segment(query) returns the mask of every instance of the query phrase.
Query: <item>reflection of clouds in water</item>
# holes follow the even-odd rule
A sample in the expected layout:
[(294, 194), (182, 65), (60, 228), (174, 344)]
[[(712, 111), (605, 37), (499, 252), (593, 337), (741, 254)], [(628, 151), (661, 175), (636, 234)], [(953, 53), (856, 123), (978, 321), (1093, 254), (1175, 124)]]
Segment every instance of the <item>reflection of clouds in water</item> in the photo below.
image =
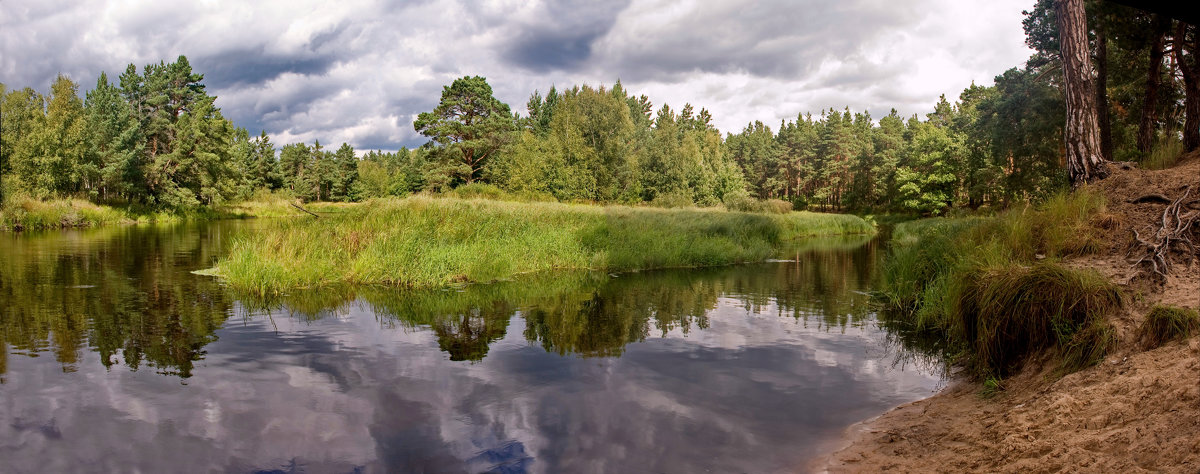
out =
[[(927, 392), (935, 381), (931, 376), (894, 370), (876, 360), (874, 329), (856, 326), (826, 331), (787, 316), (779, 317), (773, 302), (753, 313), (724, 298), (711, 313), (709, 330), (653, 332), (644, 342), (630, 344), (621, 358), (560, 357), (524, 340), (524, 320), (512, 317), (503, 339), (493, 343), (486, 358), (476, 363), (449, 361), (431, 330), (385, 326), (363, 305), (351, 304), (341, 317), (310, 321), (279, 315), (242, 322), (232, 319), (184, 387), (179, 379), (117, 367), (107, 373), (94, 359), (79, 362), (80, 373), (64, 376), (55, 364), (24, 358), (10, 361), (11, 382), (1, 387), (0, 418), (24, 422), (0, 426), (0, 455), (13, 461), (14, 470), (67, 470), (80, 466), (98, 466), (106, 470), (228, 470), (277, 469), (296, 463), (315, 473), (364, 467), (369, 471), (479, 471), (494, 468), (521, 471), (614, 472), (635, 468), (646, 471), (755, 470), (786, 469), (814, 454), (819, 442), (856, 421)], [(63, 436), (55, 440), (27, 426), (54, 426)], [(60, 384), (63, 376), (75, 379), (71, 385)]]

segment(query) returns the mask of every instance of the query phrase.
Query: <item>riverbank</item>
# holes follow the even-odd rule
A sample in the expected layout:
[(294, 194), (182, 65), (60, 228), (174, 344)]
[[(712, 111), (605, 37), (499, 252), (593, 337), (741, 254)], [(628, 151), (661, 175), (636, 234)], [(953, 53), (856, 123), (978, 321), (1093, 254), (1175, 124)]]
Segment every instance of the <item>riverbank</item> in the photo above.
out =
[(873, 226), (857, 216), (798, 212), (771, 214), (734, 212), (718, 209), (669, 209), (534, 202), (525, 203), (416, 196), (404, 199), (375, 200), (332, 217), (281, 220), (235, 241), (229, 255), (208, 273), (223, 277), (234, 288), (261, 294), (339, 283), (374, 284), (421, 288), (468, 282), (487, 282), (550, 269), (587, 269), (603, 271), (625, 271), (656, 268), (710, 266), (762, 260), (776, 255), (790, 241), (803, 236), (875, 233)]
[(1137, 199), (1150, 192), (1177, 198), (1188, 185), (1200, 191), (1200, 155), (1181, 158), (1178, 166), (1160, 171), (1114, 169), (1114, 175), (1093, 187), (1109, 204), (1093, 223), (1100, 230), (1094, 251), (1063, 258), (1064, 267), (1100, 274), (1127, 296), (1121, 308), (1105, 314), (1103, 323), (1111, 327), (1113, 342), (1099, 363), (1064, 376), (1063, 361), (1052, 348), (1034, 353), (1012, 375), (990, 386), (966, 369), (951, 386), (931, 398), (905, 405), (850, 429), (844, 447), (814, 465), (812, 470), (834, 472), (1046, 472), (1069, 471), (1123, 472), (1197, 472), (1200, 463), (1200, 331), (1184, 329), (1177, 337), (1151, 349), (1157, 337), (1148, 337), (1150, 315), (1160, 307), (1200, 308), (1200, 277), (1195, 256), (1175, 255), (1173, 271), (1160, 284), (1125, 259), (1131, 254), (1134, 229), (1144, 236), (1157, 229), (1165, 204)]
[[(157, 210), (130, 206), (120, 207), (97, 204), (81, 199), (64, 199), (42, 200), (27, 198), (17, 198), (0, 206), (0, 231), (15, 231), (84, 228), (117, 225), (126, 225), (150, 223), (166, 223), (197, 220), (232, 219), (267, 217), (297, 217), (307, 215), (296, 206), (300, 200), (268, 196), (268, 198), (239, 202), (210, 208), (206, 207), (188, 210)], [(304, 207), (320, 213), (339, 212), (356, 205), (351, 203), (309, 203)]]

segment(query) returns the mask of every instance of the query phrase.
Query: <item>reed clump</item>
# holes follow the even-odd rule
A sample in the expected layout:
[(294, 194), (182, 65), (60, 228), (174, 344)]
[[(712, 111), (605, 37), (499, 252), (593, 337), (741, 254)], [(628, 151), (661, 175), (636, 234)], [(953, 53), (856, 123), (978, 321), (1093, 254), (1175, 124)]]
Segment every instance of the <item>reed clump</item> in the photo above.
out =
[(1139, 339), (1145, 349), (1152, 349), (1174, 340), (1185, 339), (1200, 332), (1200, 314), (1197, 310), (1169, 305), (1156, 305), (1151, 309), (1139, 329)]
[(784, 241), (802, 236), (874, 232), (874, 228), (856, 216), (797, 213), (767, 215), (706, 209), (665, 209), (619, 206), (605, 207), (542, 202), (523, 203), (416, 196), (403, 199), (375, 200), (334, 216), (281, 220), (235, 240), (228, 256), (219, 262), (215, 272), (236, 288), (265, 295), (291, 289), (341, 283), (382, 284), (409, 287), (436, 287), (465, 282), (487, 282), (521, 274), (556, 269), (591, 269), (607, 271), (714, 265), (761, 260), (772, 256)]
[(1002, 377), (1014, 371), (1029, 354), (1046, 349), (1056, 350), (1064, 372), (1081, 369), (1101, 359), (1113, 343), (1114, 334), (1104, 315), (1122, 305), (1121, 290), (1095, 271), (1070, 268), (1061, 263), (1062, 258), (1093, 253), (1100, 249), (1099, 231), (1092, 224), (1095, 215), (1105, 210), (1103, 197), (1085, 187), (1073, 193), (1057, 195), (1038, 206), (1011, 210), (993, 217), (939, 218), (900, 223), (895, 229), (890, 255), (885, 265), (879, 296), (887, 310), (883, 313), (914, 331), (937, 334), (946, 339), (949, 353), (979, 378)]

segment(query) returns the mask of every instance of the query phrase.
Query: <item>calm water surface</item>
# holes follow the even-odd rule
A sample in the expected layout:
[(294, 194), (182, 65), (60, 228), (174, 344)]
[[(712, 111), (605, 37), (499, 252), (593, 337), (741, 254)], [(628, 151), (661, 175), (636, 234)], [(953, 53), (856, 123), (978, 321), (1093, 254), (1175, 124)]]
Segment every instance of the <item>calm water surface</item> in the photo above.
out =
[(927, 396), (940, 385), (940, 371), (898, 344), (877, 323), (867, 297), (882, 246), (865, 238), (806, 242), (777, 262), (706, 269), (620, 274), (561, 273), (439, 291), (407, 292), (384, 288), (348, 288), (298, 292), (272, 301), (243, 297), (192, 271), (212, 266), (235, 233), (253, 231), (253, 221), (152, 228), (119, 228), (0, 236), (0, 472), (763, 472), (796, 470), (826, 451), (846, 427), (902, 403)]

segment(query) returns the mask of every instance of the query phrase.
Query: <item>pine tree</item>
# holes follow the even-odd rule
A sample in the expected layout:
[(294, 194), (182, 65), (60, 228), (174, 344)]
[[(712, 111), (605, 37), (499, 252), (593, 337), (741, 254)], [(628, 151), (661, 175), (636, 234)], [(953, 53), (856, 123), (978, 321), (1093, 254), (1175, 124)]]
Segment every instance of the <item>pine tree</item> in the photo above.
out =
[(142, 155), (142, 137), (138, 122), (130, 105), (121, 97), (120, 90), (109, 82), (106, 74), (101, 73), (95, 88), (87, 94), (85, 104), (89, 151), (87, 155), (87, 187), (92, 198), (107, 201), (119, 198), (126, 201), (133, 201), (145, 195)]
[(439, 105), (432, 111), (419, 114), (414, 124), (415, 130), (429, 138), (444, 162), (441, 168), (451, 173), (452, 177), (470, 183), (480, 176), (483, 168), (505, 144), (511, 140), (515, 125), (509, 106), (494, 98), (491, 87), (482, 76), (457, 78), (450, 86), (444, 87)]

